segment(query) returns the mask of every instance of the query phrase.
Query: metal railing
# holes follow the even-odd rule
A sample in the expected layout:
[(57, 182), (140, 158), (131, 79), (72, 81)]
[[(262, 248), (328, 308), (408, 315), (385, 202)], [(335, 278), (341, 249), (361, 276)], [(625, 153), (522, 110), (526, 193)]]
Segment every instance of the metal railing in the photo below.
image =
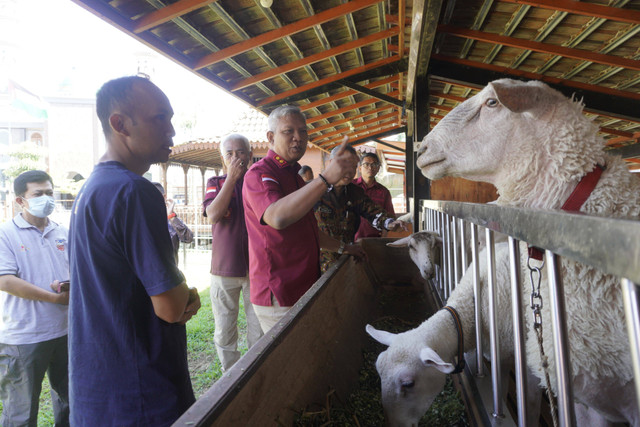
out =
[[(489, 296), (489, 315), (491, 355), (493, 361), (499, 360), (499, 348), (497, 340), (497, 310), (495, 306), (495, 273), (494, 232), (508, 235), (510, 263), (511, 298), (514, 333), (514, 349), (518, 418), (518, 425), (526, 425), (526, 359), (523, 312), (522, 308), (523, 292), (521, 276), (519, 241), (544, 249), (548, 280), (556, 369), (559, 424), (563, 426), (575, 425), (570, 368), (570, 358), (564, 306), (564, 294), (560, 268), (561, 256), (595, 268), (603, 272), (620, 278), (638, 403), (640, 408), (640, 291), (637, 284), (640, 280), (640, 221), (635, 221), (561, 212), (502, 207), (492, 205), (422, 200), (419, 229), (437, 231), (443, 240), (442, 265), (437, 274), (434, 283), (443, 300), (447, 299), (461, 278), (459, 272), (470, 271), (473, 276), (475, 302), (479, 300), (479, 264), (477, 242), (478, 226), (486, 229), (487, 267), (487, 284)], [(491, 363), (493, 391), (493, 415), (498, 418), (503, 412), (500, 391), (501, 374), (498, 363)], [(482, 376), (481, 311), (477, 303), (475, 313), (478, 376)], [(467, 261), (464, 254), (470, 251), (471, 259)], [(470, 238), (464, 238), (468, 226)]]

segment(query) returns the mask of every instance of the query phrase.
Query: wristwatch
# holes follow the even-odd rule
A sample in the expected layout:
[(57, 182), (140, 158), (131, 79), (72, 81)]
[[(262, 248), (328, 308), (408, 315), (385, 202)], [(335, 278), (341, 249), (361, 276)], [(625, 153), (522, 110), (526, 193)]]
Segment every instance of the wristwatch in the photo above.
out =
[(340, 246), (337, 252), (337, 253), (341, 255), (344, 251), (345, 247), (346, 246), (344, 242), (342, 242), (341, 241)]

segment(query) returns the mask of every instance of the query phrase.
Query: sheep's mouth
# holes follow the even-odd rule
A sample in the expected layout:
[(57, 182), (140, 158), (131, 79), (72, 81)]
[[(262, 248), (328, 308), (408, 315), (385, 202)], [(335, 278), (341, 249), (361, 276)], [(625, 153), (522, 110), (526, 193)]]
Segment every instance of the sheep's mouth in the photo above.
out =
[(417, 162), (417, 166), (422, 170), (428, 169), (428, 168), (444, 162), (447, 159), (443, 157), (444, 158), (429, 159), (423, 160), (422, 157), (419, 157)]

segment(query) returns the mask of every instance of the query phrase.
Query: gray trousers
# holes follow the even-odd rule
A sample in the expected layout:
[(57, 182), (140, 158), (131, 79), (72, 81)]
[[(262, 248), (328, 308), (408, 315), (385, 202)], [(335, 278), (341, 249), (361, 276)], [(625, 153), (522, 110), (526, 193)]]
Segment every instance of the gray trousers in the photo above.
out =
[(248, 348), (252, 347), (262, 335), (262, 329), (250, 302), (249, 277), (227, 277), (212, 275), (211, 280), (210, 295), (215, 324), (214, 341), (223, 372), (229, 369), (240, 358), (241, 354), (237, 349), (238, 335), (238, 328), (239, 300), (242, 293), (247, 325), (247, 342)]
[(69, 426), (68, 373), (68, 364), (67, 335), (51, 340), (33, 344), (16, 345), (0, 344), (0, 399), (4, 405), (0, 419), (0, 426), (5, 427), (13, 427), (22, 426), (37, 427), (37, 419), (39, 408), (39, 401), (44, 375), (48, 374), (50, 384), (55, 426)]

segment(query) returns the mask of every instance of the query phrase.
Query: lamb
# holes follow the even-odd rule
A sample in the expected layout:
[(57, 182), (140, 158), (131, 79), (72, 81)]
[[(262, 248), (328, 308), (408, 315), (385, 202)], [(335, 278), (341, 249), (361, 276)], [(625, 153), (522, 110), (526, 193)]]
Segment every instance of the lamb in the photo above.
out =
[[(417, 425), (420, 418), (427, 410), (437, 395), (444, 387), (446, 375), (455, 369), (452, 361), (458, 350), (456, 327), (450, 314), (441, 309), (417, 328), (400, 334), (394, 334), (376, 329), (367, 324), (366, 330), (374, 339), (390, 347), (379, 355), (376, 365), (382, 384), (382, 401), (388, 424), (394, 426), (408, 426)], [(470, 273), (464, 275), (459, 284), (450, 296), (447, 304), (458, 311), (463, 328), (464, 342), (464, 353), (476, 349), (473, 280)], [(421, 232), (392, 243), (393, 246), (409, 245), (411, 258), (422, 272), (430, 270), (423, 265), (432, 266), (427, 258), (434, 253), (439, 239), (435, 233)], [(496, 282), (507, 284), (496, 288), (498, 307), (510, 304), (508, 257), (508, 247), (506, 243), (496, 244)], [(513, 353), (512, 323), (509, 319), (498, 324), (502, 371), (507, 373), (506, 367), (513, 364)], [(481, 285), (480, 306), (482, 310), (484, 348), (489, 350), (488, 293)], [(532, 399), (528, 402), (530, 421), (537, 420), (540, 394), (536, 393), (537, 382), (533, 382), (529, 393)], [(486, 263), (480, 262), (479, 267), (481, 282), (487, 280)], [(479, 258), (486, 259), (485, 248), (480, 253)]]
[(409, 236), (387, 243), (387, 246), (394, 247), (408, 247), (410, 257), (419, 270), (422, 277), (426, 280), (431, 279), (434, 275), (435, 271), (434, 264), (440, 265), (440, 257), (442, 240), (437, 233), (424, 231), (415, 233)]
[[(479, 93), (454, 109), (426, 136), (421, 145), (417, 163), (423, 174), (433, 180), (449, 176), (492, 183), (499, 192), (498, 205), (545, 209), (559, 209), (583, 177), (599, 165), (604, 169), (597, 184), (581, 208), (581, 212), (621, 218), (637, 219), (640, 214), (640, 180), (629, 172), (620, 158), (607, 155), (603, 150), (604, 140), (598, 136), (596, 125), (582, 114), (583, 105), (537, 81), (523, 82), (507, 79), (501, 79), (490, 83)], [(625, 324), (619, 279), (564, 258), (561, 267), (564, 285), (574, 398), (614, 422), (628, 422), (634, 425), (640, 425), (630, 354)], [(527, 331), (527, 362), (537, 377), (542, 379), (544, 375), (534, 332)], [(546, 326), (543, 337), (546, 354), (553, 354), (552, 328)], [(550, 356), (551, 389), (556, 393), (555, 360)], [(542, 309), (542, 321), (549, 325), (551, 317), (548, 303)], [(548, 287), (545, 282), (541, 288), (543, 301), (548, 301)], [(526, 264), (526, 251), (523, 251), (523, 269)]]

